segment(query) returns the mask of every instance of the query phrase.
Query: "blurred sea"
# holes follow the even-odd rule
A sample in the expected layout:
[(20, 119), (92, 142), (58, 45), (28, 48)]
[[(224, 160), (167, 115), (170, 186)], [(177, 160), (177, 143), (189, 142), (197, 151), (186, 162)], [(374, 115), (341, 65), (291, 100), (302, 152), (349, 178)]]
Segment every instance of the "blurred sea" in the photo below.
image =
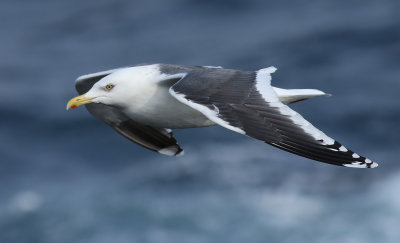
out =
[[(2, 0), (0, 4), (0, 179), (0, 242), (80, 243), (86, 242), (107, 243), (142, 242), (146, 243), (177, 242), (201, 243), (210, 242), (313, 242), (336, 243), (400, 242), (400, 163), (399, 159), (400, 113), (400, 2), (396, 0), (374, 0), (322, 1), (288, 0), (273, 1), (253, 0), (213, 1), (209, 0), (87, 1), (20, 1)], [(219, 127), (173, 131), (185, 150), (185, 155), (177, 158), (160, 155), (133, 144), (93, 117), (83, 108), (65, 112), (66, 101), (76, 95), (74, 80), (79, 75), (142, 62), (205, 65), (212, 65), (253, 70), (273, 65), (279, 68), (272, 80), (275, 86), (286, 88), (317, 88), (334, 95), (329, 98), (318, 98), (298, 103), (292, 106), (319, 128), (358, 153), (380, 162), (379, 168), (367, 170), (344, 168), (316, 162), (293, 155)]]

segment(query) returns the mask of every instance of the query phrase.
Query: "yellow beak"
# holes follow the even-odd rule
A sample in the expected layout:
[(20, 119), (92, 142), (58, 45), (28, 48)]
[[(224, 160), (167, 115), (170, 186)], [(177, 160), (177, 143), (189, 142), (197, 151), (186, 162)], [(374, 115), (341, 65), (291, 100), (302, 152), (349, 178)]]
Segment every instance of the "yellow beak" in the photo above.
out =
[(75, 108), (82, 105), (89, 103), (94, 99), (93, 97), (89, 98), (85, 97), (85, 94), (78, 96), (73, 98), (67, 103), (66, 110), (69, 110), (71, 108)]

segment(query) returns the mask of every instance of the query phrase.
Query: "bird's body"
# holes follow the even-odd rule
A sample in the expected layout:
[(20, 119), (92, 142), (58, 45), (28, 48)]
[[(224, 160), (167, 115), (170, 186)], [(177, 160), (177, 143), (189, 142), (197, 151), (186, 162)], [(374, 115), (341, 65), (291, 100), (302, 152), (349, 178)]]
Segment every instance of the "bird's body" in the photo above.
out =
[(270, 85), (271, 75), (276, 69), (272, 67), (253, 72), (213, 67), (169, 65), (165, 64), (153, 64), (149, 65), (140, 65), (81, 76), (77, 81), (76, 87), (81, 96), (77, 97), (69, 102), (67, 108), (74, 107), (84, 104), (93, 115), (110, 125), (120, 133), (129, 139), (152, 150), (171, 155), (176, 155), (183, 152), (172, 135), (170, 129), (189, 128), (219, 125), (234, 131), (266, 142), (281, 149), (309, 158), (328, 163), (353, 167), (377, 167), (376, 163), (349, 150), (314, 127), (300, 115), (288, 107), (287, 104), (318, 96), (327, 96), (323, 91), (309, 89), (291, 90), (275, 88)]
[[(149, 75), (145, 78), (140, 78), (135, 81), (135, 87), (139, 92), (141, 96), (130, 103), (132, 104), (124, 108), (123, 107), (123, 112), (129, 117), (141, 123), (156, 127), (163, 128), (177, 129), (186, 128), (192, 128), (216, 125), (200, 112), (180, 102), (169, 93), (170, 84), (164, 83), (159, 77), (163, 75), (159, 73), (157, 65), (151, 65), (149, 66), (145, 66), (133, 67), (127, 70), (127, 74), (122, 72), (122, 75), (128, 75), (133, 72), (140, 72), (145, 71), (151, 73), (156, 73), (156, 75)], [(115, 78), (110, 75), (110, 78)]]
[(210, 126), (215, 124), (200, 112), (180, 102), (169, 94), (169, 88), (161, 86), (157, 88), (155, 95), (145, 103), (147, 105), (139, 106), (133, 106), (123, 112), (129, 117), (141, 123), (156, 127), (175, 129), (192, 128)]

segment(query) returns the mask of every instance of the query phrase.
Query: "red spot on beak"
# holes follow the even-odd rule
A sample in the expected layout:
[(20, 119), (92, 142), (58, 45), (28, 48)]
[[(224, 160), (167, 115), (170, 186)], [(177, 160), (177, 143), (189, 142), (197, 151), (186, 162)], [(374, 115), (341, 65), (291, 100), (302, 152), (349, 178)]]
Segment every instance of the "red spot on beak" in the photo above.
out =
[(72, 105), (71, 107), (72, 109), (77, 107), (77, 105)]

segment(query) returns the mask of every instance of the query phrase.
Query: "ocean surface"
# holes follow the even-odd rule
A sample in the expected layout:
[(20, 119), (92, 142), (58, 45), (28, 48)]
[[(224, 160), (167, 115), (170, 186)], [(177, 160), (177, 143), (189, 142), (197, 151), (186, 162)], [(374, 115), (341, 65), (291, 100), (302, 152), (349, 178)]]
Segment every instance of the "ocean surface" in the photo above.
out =
[[(400, 0), (364, 0), (332, 1), (281, 0), (277, 1), (237, 0), (222, 1), (200, 0), (97, 1), (2, 0), (0, 7), (0, 243), (82, 243), (86, 242), (107, 243), (152, 243), (175, 242), (200, 243), (219, 242), (242, 243), (288, 242), (361, 243), (375, 242), (396, 243), (400, 241)], [(255, 70), (273, 65), (278, 68), (272, 79), (273, 85), (284, 88), (317, 88), (334, 95), (329, 98), (317, 98), (295, 104), (293, 108), (322, 130), (356, 152), (380, 163), (377, 169), (352, 169), (320, 163), (296, 156), (220, 127), (214, 127), (173, 131), (186, 153), (180, 157), (168, 157), (144, 149), (123, 138), (106, 125), (92, 117), (84, 108), (65, 111), (66, 102), (76, 95), (74, 80), (80, 75), (137, 63), (164, 63), (198, 65), (213, 65), (246, 70)]]

